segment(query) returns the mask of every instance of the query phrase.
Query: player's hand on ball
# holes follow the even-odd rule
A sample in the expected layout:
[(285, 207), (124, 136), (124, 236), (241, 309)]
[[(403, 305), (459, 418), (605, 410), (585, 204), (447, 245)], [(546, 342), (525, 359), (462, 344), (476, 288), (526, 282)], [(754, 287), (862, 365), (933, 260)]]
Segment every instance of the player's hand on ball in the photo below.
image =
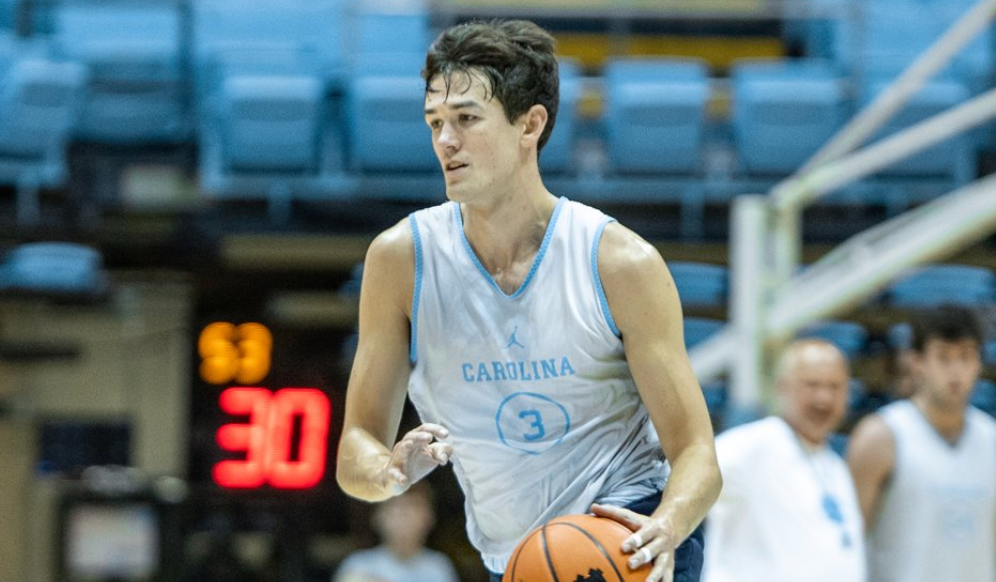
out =
[(405, 490), (437, 467), (448, 463), (452, 453), (452, 445), (442, 440), (448, 437), (448, 431), (438, 424), (424, 423), (404, 435), (394, 446), (386, 468), (388, 484), (399, 493)]
[(610, 518), (621, 523), (635, 532), (623, 542), (622, 552), (633, 554), (628, 562), (632, 569), (647, 563), (654, 563), (650, 574), (647, 578), (647, 582), (673, 582), (676, 548), (680, 540), (676, 540), (662, 519), (645, 516), (623, 508), (609, 505), (594, 504), (591, 508), (592, 513), (599, 516)]

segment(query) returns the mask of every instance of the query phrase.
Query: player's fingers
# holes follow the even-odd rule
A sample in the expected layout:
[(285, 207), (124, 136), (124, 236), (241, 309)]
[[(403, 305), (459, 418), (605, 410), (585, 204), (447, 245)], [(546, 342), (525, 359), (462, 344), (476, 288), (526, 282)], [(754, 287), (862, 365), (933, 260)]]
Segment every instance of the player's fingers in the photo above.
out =
[[(593, 504), (591, 507), (591, 512), (600, 517), (607, 517), (621, 523), (631, 530), (635, 531), (641, 528), (646, 517), (621, 507), (611, 505)], [(634, 547), (643, 546), (642, 541)]]
[(403, 487), (408, 484), (408, 477), (399, 468), (395, 467), (388, 467), (388, 477), (392, 483)]
[(414, 446), (423, 446), (433, 442), (435, 438), (431, 433), (418, 431), (412, 431), (405, 435), (401, 442), (412, 444)]
[(673, 582), (674, 574), (673, 552), (666, 554), (661, 554), (655, 562), (650, 574), (647, 576), (647, 582)]
[(643, 565), (665, 557), (666, 543), (662, 540), (658, 538), (652, 539), (647, 543), (638, 549), (634, 549), (633, 555), (628, 559), (628, 565), (633, 569), (638, 568)]
[(430, 434), (437, 439), (443, 439), (448, 437), (449, 433), (447, 429), (441, 425), (433, 423), (422, 423), (416, 430), (422, 431)]
[(432, 458), (441, 464), (446, 464), (452, 456), (452, 444), (436, 442), (429, 446), (429, 451)]
[(658, 544), (654, 549), (655, 554), (673, 550), (677, 544), (671, 531), (660, 518), (652, 518), (648, 517), (643, 519), (641, 525), (627, 541), (632, 541), (634, 550), (639, 547), (652, 541)]
[(429, 443), (419, 443), (418, 439), (410, 438), (406, 438), (396, 443), (390, 462), (391, 466), (407, 478), (406, 468), (419, 453)]
[(401, 466), (410, 455), (415, 445), (413, 439), (405, 438), (395, 444), (391, 457), (391, 465)]

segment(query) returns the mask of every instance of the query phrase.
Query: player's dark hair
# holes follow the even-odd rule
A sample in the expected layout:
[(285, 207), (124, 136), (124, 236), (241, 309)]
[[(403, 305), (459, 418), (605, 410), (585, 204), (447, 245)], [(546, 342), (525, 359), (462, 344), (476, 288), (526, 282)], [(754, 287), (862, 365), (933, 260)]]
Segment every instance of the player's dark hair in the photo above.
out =
[(507, 118), (511, 123), (535, 104), (544, 106), (548, 115), (547, 124), (537, 144), (540, 150), (547, 142), (554, 126), (559, 104), (559, 80), (558, 63), (554, 54), (556, 41), (549, 33), (530, 21), (513, 20), (509, 21), (475, 21), (459, 24), (443, 32), (430, 47), (422, 73), (428, 94), (432, 80), (441, 75), (445, 79), (447, 92), (451, 90), (454, 73), (483, 75), (490, 90), (490, 98), (497, 98), (502, 105)]
[(965, 307), (954, 305), (943, 305), (917, 314), (912, 323), (913, 332), (912, 347), (915, 351), (922, 353), (927, 343), (932, 339), (952, 342), (967, 339), (975, 340), (981, 346), (984, 342), (985, 335), (980, 322), (972, 310)]

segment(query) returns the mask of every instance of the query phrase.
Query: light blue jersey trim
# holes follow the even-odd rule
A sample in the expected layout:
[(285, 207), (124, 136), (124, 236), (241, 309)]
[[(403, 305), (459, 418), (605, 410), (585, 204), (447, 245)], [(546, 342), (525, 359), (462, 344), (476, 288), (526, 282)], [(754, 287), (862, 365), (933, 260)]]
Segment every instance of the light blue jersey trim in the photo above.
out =
[(598, 227), (594, 236), (591, 253), (591, 265), (598, 298), (600, 306), (607, 323), (612, 331), (617, 337), (621, 337), (621, 333), (615, 323), (611, 313), (601, 280), (598, 267), (598, 251), (602, 234), (606, 225), (616, 220), (610, 217), (607, 217)]
[(506, 297), (512, 299), (516, 298), (524, 293), (541, 263), (551, 239), (561, 211), (567, 200), (564, 196), (559, 198), (549, 222), (538, 252), (526, 277), (518, 289), (511, 295), (506, 294), (498, 285), (492, 276), (482, 264), (470, 244), (466, 236), (459, 204), (454, 204), (454, 214), (458, 227), (461, 240), (466, 251), (477, 269), (493, 288)]
[(408, 216), (412, 232), (414, 245), (415, 261), (414, 286), (412, 303), (411, 326), (410, 351), (409, 360), (413, 365), (417, 360), (417, 325), (423, 267), (423, 257), (422, 246), (417, 222), (414, 212)]

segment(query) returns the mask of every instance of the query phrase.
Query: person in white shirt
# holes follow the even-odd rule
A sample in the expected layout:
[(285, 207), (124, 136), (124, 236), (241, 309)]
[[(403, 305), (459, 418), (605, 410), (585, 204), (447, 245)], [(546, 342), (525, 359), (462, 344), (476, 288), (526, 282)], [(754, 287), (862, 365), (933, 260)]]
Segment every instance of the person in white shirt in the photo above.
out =
[(425, 547), (426, 540), (435, 522), (435, 517), (431, 492), (426, 482), (419, 482), (401, 495), (375, 507), (373, 518), (373, 526), (381, 538), (382, 544), (376, 547), (357, 551), (349, 555), (337, 570), (332, 582), (458, 582), (458, 577), (451, 561), (445, 554)]
[(852, 481), (843, 459), (828, 446), (827, 439), (846, 414), (850, 368), (844, 355), (832, 344), (816, 339), (802, 339), (791, 344), (784, 353), (777, 369), (778, 414), (727, 430), (716, 438), (717, 453), (725, 484), (720, 497), (707, 516), (703, 582), (863, 582), (866, 578), (862, 519)]
[(868, 530), (869, 571), (872, 582), (920, 582), (946, 580), (961, 582), (992, 582), (996, 577), (996, 421), (968, 403), (981, 371), (981, 347), (985, 336), (972, 312), (962, 307), (945, 306), (920, 314), (914, 321), (912, 369), (916, 388), (910, 399), (897, 401), (866, 417), (855, 429), (848, 448), (848, 462), (854, 478)]

